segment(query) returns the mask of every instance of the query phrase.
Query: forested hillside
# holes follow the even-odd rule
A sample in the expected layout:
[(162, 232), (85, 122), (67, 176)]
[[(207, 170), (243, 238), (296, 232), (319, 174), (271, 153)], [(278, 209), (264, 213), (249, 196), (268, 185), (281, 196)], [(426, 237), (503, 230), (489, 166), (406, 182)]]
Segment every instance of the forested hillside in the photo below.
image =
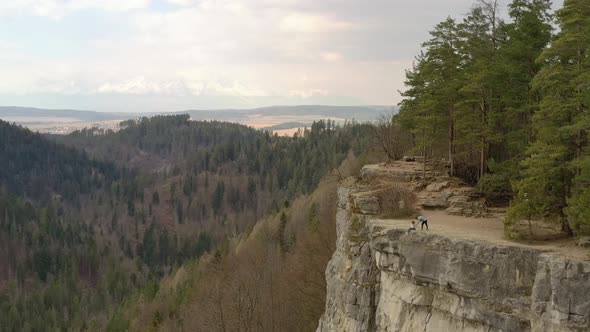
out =
[(204, 172), (216, 174), (233, 173), (247, 175), (259, 175), (262, 187), (285, 190), (291, 194), (299, 191), (308, 192), (314, 189), (323, 173), (337, 166), (351, 148), (358, 154), (362, 146), (361, 137), (365, 144), (368, 139), (361, 136), (363, 125), (346, 124), (343, 129), (337, 131), (334, 121), (320, 121), (313, 124), (303, 136), (297, 135), (292, 138), (275, 137), (267, 132), (262, 132), (245, 126), (215, 121), (189, 121), (189, 115), (179, 116), (159, 116), (127, 121), (120, 124), (126, 129), (109, 135), (91, 129), (77, 132), (65, 137), (57, 137), (60, 141), (88, 150), (92, 155), (104, 159), (112, 159), (124, 165), (133, 165), (145, 170), (168, 175), (172, 173), (188, 173), (194, 176)]
[[(269, 331), (313, 331), (317, 326), (318, 319), (324, 310), (326, 292), (325, 267), (334, 250), (335, 239), (336, 192), (337, 176), (328, 176), (312, 194), (300, 197), (258, 223), (252, 231), (228, 243), (227, 255), (211, 255), (185, 265), (163, 280), (161, 289), (154, 298), (143, 297), (123, 307), (119, 319), (133, 330), (152, 330), (170, 331), (183, 330), (206, 331), (236, 331), (240, 330)], [(359, 173), (360, 162), (351, 155), (335, 174), (346, 176)]]
[(444, 158), (449, 162), (449, 172), (477, 185), (491, 199), (502, 197), (511, 199), (508, 222), (524, 218), (541, 218), (560, 222), (565, 233), (587, 233), (590, 222), (587, 216), (590, 202), (590, 152), (588, 139), (590, 94), (590, 2), (582, 0), (566, 0), (563, 7), (553, 14), (549, 0), (514, 0), (508, 7), (509, 20), (502, 20), (496, 0), (481, 0), (460, 20), (449, 18), (435, 26), (430, 33), (431, 38), (422, 44), (422, 51), (406, 76), (406, 87), (400, 113), (392, 121), (412, 135), (414, 153), (431, 158)]
[(192, 224), (209, 227), (224, 234), (230, 230), (238, 234), (253, 225), (257, 219), (273, 209), (277, 210), (296, 195), (314, 190), (322, 176), (339, 165), (349, 152), (357, 154), (365, 150), (370, 139), (366, 133), (366, 125), (350, 124), (337, 128), (332, 121), (314, 123), (302, 136), (280, 137), (240, 125), (218, 122), (189, 121), (188, 115), (174, 116), (160, 116), (122, 123), (125, 129), (116, 133), (102, 133), (92, 129), (74, 133), (66, 137), (56, 137), (60, 141), (86, 150), (96, 158), (112, 160), (120, 165), (131, 165), (142, 172), (133, 183), (137, 192), (145, 192), (143, 197), (129, 197), (127, 215), (138, 214), (143, 218), (156, 216), (158, 224), (175, 225), (190, 228)]
[[(22, 128), (3, 123), (0, 157), (8, 166), (1, 171), (0, 220), (3, 258), (0, 262), (0, 305), (6, 314), (0, 320), (0, 326), (7, 331), (59, 329), (125, 330), (130, 321), (115, 315), (123, 301), (140, 298), (148, 300), (158, 293), (161, 279), (207, 252), (218, 260), (226, 261), (233, 251), (233, 243), (251, 231), (256, 222), (288, 207), (296, 197), (313, 191), (321, 179), (346, 158), (368, 149), (367, 125), (351, 124), (336, 126), (330, 121), (314, 123), (309, 130), (296, 137), (278, 137), (240, 125), (216, 122), (192, 122), (184, 115), (155, 117), (122, 123), (123, 129), (117, 132), (101, 132), (95, 129), (81, 131), (65, 137), (52, 137), (53, 141)], [(284, 252), (296, 242), (293, 231), (282, 230)]]
[(325, 268), (335, 246), (335, 197), (337, 180), (356, 174), (367, 160), (375, 161), (373, 145), (383, 151), (377, 158), (391, 160), (413, 155), (428, 166), (440, 167), (480, 189), (476, 199), (508, 207), (506, 234), (511, 237), (522, 237), (511, 227), (521, 220), (536, 219), (558, 224), (567, 236), (590, 233), (590, 30), (590, 2), (586, 0), (565, 0), (564, 7), (554, 13), (548, 0), (513, 0), (503, 16), (495, 0), (478, 0), (462, 19), (448, 18), (434, 27), (407, 75), (399, 114), (384, 117), (378, 124), (316, 122), (293, 137), (282, 137), (241, 125), (214, 121), (190, 121), (190, 115), (157, 116), (122, 122), (118, 131), (86, 129), (64, 136), (43, 136), (5, 122), (0, 122), (0, 331), (154, 331), (158, 330), (239, 331), (314, 331), (325, 304)]
[(106, 203), (102, 198), (109, 192), (111, 187), (119, 187), (122, 192), (129, 189), (120, 178), (133, 176), (111, 163), (91, 160), (83, 152), (57, 144), (27, 130), (4, 122), (0, 122), (0, 158), (2, 165), (0, 172), (0, 285), (0, 331), (15, 331), (80, 328), (89, 327), (97, 312), (103, 312), (105, 306), (118, 303), (136, 287), (144, 284), (145, 278), (135, 274), (130, 261), (124, 259), (110, 238), (104, 236), (97, 222), (99, 214), (89, 218), (82, 213), (82, 206), (93, 205), (90, 210), (98, 212)]
[(56, 195), (61, 195), (72, 201), (76, 200), (79, 195), (110, 187), (111, 183), (121, 177), (120, 171), (116, 169), (112, 163), (95, 161), (88, 158), (83, 152), (54, 143), (45, 139), (41, 135), (33, 133), (26, 129), (14, 126), (0, 120), (0, 155), (2, 159), (2, 166), (0, 170), (0, 186), (4, 189), (37, 201), (47, 202)]

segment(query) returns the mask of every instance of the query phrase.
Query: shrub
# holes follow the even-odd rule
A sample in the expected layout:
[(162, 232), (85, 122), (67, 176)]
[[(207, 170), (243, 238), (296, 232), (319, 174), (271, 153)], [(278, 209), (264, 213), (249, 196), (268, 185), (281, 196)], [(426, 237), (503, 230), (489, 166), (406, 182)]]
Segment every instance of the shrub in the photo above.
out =
[(415, 215), (417, 211), (414, 206), (416, 199), (415, 195), (406, 189), (394, 184), (392, 186), (380, 191), (377, 195), (379, 199), (382, 218), (406, 218)]

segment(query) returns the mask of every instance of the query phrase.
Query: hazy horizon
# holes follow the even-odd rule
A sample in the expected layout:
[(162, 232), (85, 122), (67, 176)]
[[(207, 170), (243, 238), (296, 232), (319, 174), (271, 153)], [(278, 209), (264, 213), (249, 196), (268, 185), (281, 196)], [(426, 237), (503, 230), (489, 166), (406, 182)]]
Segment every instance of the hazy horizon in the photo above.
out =
[[(290, 0), (129, 0), (125, 1), (105, 0), (66, 1), (60, 0), (16, 0), (0, 4), (0, 69), (4, 78), (0, 84), (0, 104), (42, 108), (121, 112), (147, 112), (195, 109), (240, 109), (276, 105), (395, 105), (401, 100), (398, 91), (403, 88), (404, 71), (410, 67), (430, 29), (449, 15), (459, 20), (475, 1), (469, 0), (396, 2), (385, 0), (373, 0), (370, 6), (359, 0), (336, 1)], [(502, 0), (500, 12), (505, 17), (507, 1)], [(563, 1), (556, 1), (554, 6), (560, 6)]]

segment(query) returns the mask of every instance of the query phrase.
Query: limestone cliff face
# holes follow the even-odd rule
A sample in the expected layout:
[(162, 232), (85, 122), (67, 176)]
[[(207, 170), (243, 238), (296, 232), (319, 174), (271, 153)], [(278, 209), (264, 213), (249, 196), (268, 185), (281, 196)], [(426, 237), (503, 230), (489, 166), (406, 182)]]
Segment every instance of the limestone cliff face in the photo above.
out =
[[(376, 218), (380, 208), (379, 199), (373, 194), (374, 182), (366, 180), (374, 173), (370, 167), (364, 169), (361, 181), (350, 179), (344, 182), (338, 190), (339, 206), (337, 214), (337, 248), (327, 268), (326, 275), (328, 287), (326, 309), (318, 328), (318, 332), (337, 331), (576, 331), (590, 331), (590, 262), (573, 260), (557, 254), (525, 246), (492, 244), (488, 242), (449, 237), (430, 232), (416, 232), (406, 236), (407, 223), (386, 222)], [(393, 180), (408, 181), (408, 174), (389, 174)], [(380, 168), (378, 176), (384, 178), (384, 170)]]

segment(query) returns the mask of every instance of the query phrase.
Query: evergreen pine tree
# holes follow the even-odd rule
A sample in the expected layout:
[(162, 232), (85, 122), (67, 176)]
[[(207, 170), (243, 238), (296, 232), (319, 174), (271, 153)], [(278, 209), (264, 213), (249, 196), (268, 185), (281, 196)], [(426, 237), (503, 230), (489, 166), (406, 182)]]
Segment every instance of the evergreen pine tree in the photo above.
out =
[[(587, 184), (588, 148), (587, 134), (590, 123), (588, 119), (590, 66), (588, 58), (590, 54), (590, 5), (589, 1), (566, 0), (563, 8), (558, 11), (557, 15), (560, 31), (549, 47), (538, 58), (543, 67), (533, 80), (533, 87), (543, 95), (540, 105), (540, 110), (532, 117), (536, 140), (527, 151), (528, 157), (522, 162), (524, 179), (516, 183), (515, 188), (518, 195), (511, 208), (515, 211), (520, 211), (525, 203), (524, 196), (537, 195), (533, 200), (544, 204), (543, 212), (557, 217), (561, 220), (562, 230), (569, 234), (573, 234), (566, 216), (566, 210), (575, 225), (580, 223), (578, 208), (588, 202)], [(567, 208), (567, 200), (570, 196), (571, 207)]]

